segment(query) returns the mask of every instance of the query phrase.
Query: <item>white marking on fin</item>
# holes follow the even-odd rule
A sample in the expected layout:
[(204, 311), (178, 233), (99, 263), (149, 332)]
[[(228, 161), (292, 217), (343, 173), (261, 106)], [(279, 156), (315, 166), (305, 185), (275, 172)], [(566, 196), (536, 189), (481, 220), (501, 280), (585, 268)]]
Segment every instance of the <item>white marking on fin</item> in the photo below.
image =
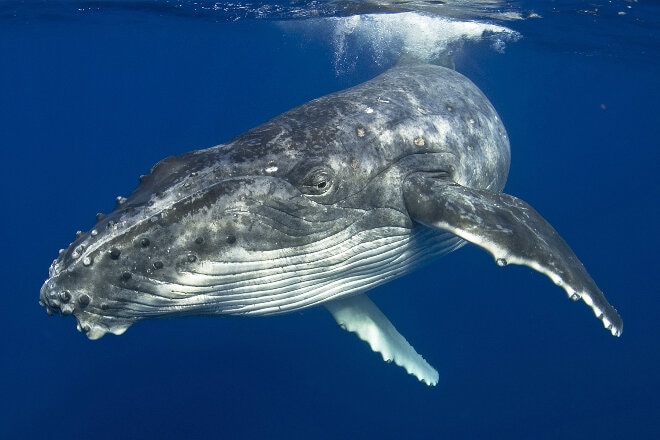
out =
[(569, 298), (576, 300), (581, 299), (587, 304), (606, 329), (614, 336), (621, 336), (623, 323), (617, 311), (610, 304), (570, 247), (544, 218), (526, 202), (506, 194), (466, 187), (440, 180), (418, 175), (407, 179), (405, 192), (406, 204), (411, 215), (418, 222), (450, 232), (488, 251), (500, 266), (511, 264), (527, 266), (547, 276), (557, 285), (564, 289)]
[(368, 343), (373, 351), (380, 353), (386, 362), (392, 361), (403, 368), (409, 373), (428, 385), (436, 385), (439, 377), (438, 372), (424, 360), (398, 331), (381, 311), (365, 294), (327, 302), (325, 306), (342, 328), (348, 331), (356, 333), (359, 338)]

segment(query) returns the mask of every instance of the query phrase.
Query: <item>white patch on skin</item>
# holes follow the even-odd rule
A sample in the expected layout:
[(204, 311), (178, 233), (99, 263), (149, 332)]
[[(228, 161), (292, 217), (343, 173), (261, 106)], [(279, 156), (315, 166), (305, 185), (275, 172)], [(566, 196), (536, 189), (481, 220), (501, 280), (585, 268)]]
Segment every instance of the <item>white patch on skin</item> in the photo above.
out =
[(278, 171), (278, 167), (274, 166), (271, 166), (267, 168), (266, 167), (265, 172), (271, 174), (269, 173), (274, 173)]
[(451, 127), (448, 121), (445, 119), (434, 118), (433, 122), (433, 126), (437, 133), (438, 141), (442, 143), (446, 142), (447, 134), (451, 132)]
[(379, 134), (378, 138), (380, 142), (386, 145), (390, 144), (394, 141), (394, 137), (391, 131), (387, 130), (388, 131), (384, 131)]
[(613, 336), (620, 336), (621, 332), (621, 328), (613, 326), (612, 322), (594, 302), (593, 298), (590, 292), (586, 291), (581, 291), (577, 292), (570, 286), (557, 274), (551, 271), (549, 268), (542, 266), (536, 261), (518, 257), (512, 254), (506, 249), (497, 245), (496, 243), (489, 241), (483, 236), (465, 230), (461, 230), (445, 222), (438, 221), (434, 225), (442, 229), (450, 231), (464, 239), (485, 249), (495, 258), (498, 266), (502, 267), (510, 264), (527, 266), (547, 276), (558, 286), (563, 288), (570, 299), (574, 299), (574, 294), (578, 295), (577, 299), (581, 299), (591, 308), (595, 315), (602, 323), (604, 327), (610, 331)]

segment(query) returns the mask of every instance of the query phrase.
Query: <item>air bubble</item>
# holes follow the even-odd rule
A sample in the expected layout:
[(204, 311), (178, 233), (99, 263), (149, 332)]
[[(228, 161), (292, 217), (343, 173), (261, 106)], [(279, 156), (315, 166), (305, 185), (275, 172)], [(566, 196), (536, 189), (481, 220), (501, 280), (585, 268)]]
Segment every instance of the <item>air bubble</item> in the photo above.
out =
[(90, 257), (88, 256), (84, 258), (83, 261), (82, 260), (84, 266), (88, 266), (92, 265), (93, 261), (94, 260)]
[(570, 299), (574, 301), (577, 301), (582, 298), (581, 297), (579, 294), (575, 293), (572, 294)]
[(90, 233), (91, 236), (94, 237), (98, 235), (98, 230), (94, 229), (92, 229)]
[(236, 237), (232, 235), (228, 235), (226, 238), (226, 242), (229, 244), (232, 244), (236, 242)]
[(196, 261), (197, 259), (196, 255), (192, 254), (189, 254), (187, 257), (187, 261), (191, 263)]
[(501, 267), (503, 267), (507, 265), (508, 263), (506, 259), (502, 258), (498, 258), (496, 261), (496, 264)]
[(159, 261), (155, 261), (153, 264), (153, 266), (155, 269), (159, 269), (163, 268), (163, 262)]
[(143, 247), (148, 247), (150, 244), (150, 240), (147, 238), (142, 238), (140, 241), (140, 245)]
[(200, 245), (204, 242), (204, 238), (200, 236), (195, 239), (195, 243), (199, 245)]
[(65, 290), (61, 292), (60, 291), (59, 296), (60, 300), (64, 303), (66, 303), (70, 301), (71, 297), (71, 295), (69, 291)]

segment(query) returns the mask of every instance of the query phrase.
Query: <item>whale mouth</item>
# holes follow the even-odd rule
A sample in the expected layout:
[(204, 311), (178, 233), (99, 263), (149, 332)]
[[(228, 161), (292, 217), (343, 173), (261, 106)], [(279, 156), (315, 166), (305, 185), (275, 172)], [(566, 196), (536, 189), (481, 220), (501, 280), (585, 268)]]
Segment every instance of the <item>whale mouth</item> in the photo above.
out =
[(124, 333), (130, 325), (128, 325), (121, 327), (118, 326), (111, 329), (106, 328), (100, 325), (91, 323), (90, 321), (85, 321), (77, 316), (76, 318), (78, 322), (76, 327), (78, 331), (85, 334), (89, 340), (96, 340), (101, 338), (107, 333), (111, 333), (116, 335), (120, 335)]
[(46, 312), (50, 315), (61, 313), (63, 316), (72, 315), (76, 309), (76, 302), (80, 305), (85, 305), (85, 303), (89, 303), (89, 296), (85, 294), (75, 298), (69, 290), (59, 288), (52, 278), (46, 281), (41, 288), (40, 295), (39, 304), (46, 308)]
[(72, 315), (76, 318), (78, 331), (85, 334), (91, 340), (96, 340), (108, 333), (119, 335), (123, 334), (133, 322), (119, 319), (114, 319), (98, 314), (93, 311), (88, 309), (91, 301), (91, 297), (88, 293), (69, 290), (60, 286), (56, 278), (50, 278), (41, 286), (39, 304), (46, 309), (47, 315), (58, 315), (67, 316)]

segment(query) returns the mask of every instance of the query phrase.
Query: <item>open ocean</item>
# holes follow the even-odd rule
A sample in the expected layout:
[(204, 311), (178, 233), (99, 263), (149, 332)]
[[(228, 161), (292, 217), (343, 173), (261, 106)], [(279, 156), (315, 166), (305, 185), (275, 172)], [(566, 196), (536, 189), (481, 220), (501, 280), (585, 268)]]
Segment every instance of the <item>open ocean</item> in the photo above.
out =
[[(0, 127), (1, 159), (4, 305), (0, 327), (0, 439), (541, 439), (660, 439), (660, 302), (658, 258), (660, 139), (660, 3), (653, 1), (443, 2), (291, 2), (125, 1), (3, 1), (0, 5)], [(477, 84), (497, 109), (511, 137), (512, 164), (505, 192), (526, 200), (543, 214), (568, 242), (625, 321), (621, 338), (612, 337), (583, 303), (573, 303), (547, 277), (522, 266), (499, 268), (489, 255), (471, 244), (413, 273), (372, 290), (370, 296), (441, 375), (437, 387), (428, 387), (375, 353), (353, 335), (341, 330), (323, 308), (264, 318), (194, 317), (140, 321), (123, 334), (90, 341), (76, 330), (73, 317), (49, 317), (38, 303), (40, 288), (59, 249), (68, 246), (77, 230), (90, 230), (97, 212), (112, 211), (117, 196), (127, 196), (158, 159), (219, 144), (305, 101), (361, 83), (394, 65), (402, 54), (423, 58), (450, 52), (457, 70)]]

